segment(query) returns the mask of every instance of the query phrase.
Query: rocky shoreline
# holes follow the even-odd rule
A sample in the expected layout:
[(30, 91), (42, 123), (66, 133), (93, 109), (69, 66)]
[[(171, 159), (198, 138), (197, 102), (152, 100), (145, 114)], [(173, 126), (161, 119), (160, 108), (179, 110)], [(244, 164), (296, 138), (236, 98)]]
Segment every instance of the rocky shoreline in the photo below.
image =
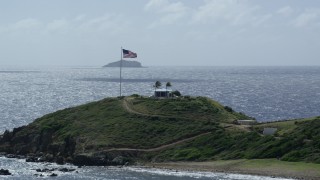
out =
[(62, 165), (68, 163), (81, 167), (82, 166), (119, 166), (132, 165), (134, 162), (130, 159), (127, 157), (119, 156), (121, 155), (115, 156), (104, 154), (96, 154), (92, 156), (86, 155), (76, 155), (73, 157), (69, 157), (57, 156), (55, 157), (51, 154), (37, 153), (39, 154), (31, 154), (21, 155), (11, 154), (1, 153), (1, 155), (7, 158), (25, 159), (26, 162), (36, 162), (40, 163), (42, 162), (55, 163), (59, 165)]
[[(59, 168), (51, 168), (35, 169), (35, 176), (39, 177), (48, 176), (54, 177), (59, 175), (54, 172), (61, 172), (65, 173), (74, 172), (78, 172), (77, 168), (81, 168), (83, 166), (115, 166), (119, 167), (130, 166), (134, 167), (139, 163), (138, 167), (149, 168), (153, 168), (157, 169), (175, 171), (204, 172), (222, 173), (231, 174), (255, 175), (276, 178), (301, 179), (316, 180), (320, 178), (318, 174), (308, 170), (308, 173), (296, 171), (291, 171), (280, 169), (274, 168), (270, 169), (269, 167), (258, 169), (252, 169), (242, 168), (233, 164), (229, 164), (221, 166), (221, 164), (214, 161), (204, 162), (163, 162), (159, 163), (145, 162), (135, 163), (137, 162), (131, 162), (131, 163), (124, 161), (124, 158), (119, 156), (112, 161), (108, 161), (100, 157), (90, 158), (84, 156), (78, 159), (79, 161), (81, 158), (81, 163), (73, 163), (76, 161), (68, 162), (62, 161), (56, 162), (51, 158), (47, 159), (47, 155), (25, 155), (27, 156), (21, 155), (7, 154), (1, 153), (1, 156), (5, 156), (7, 158), (25, 159), (26, 162), (35, 162), (40, 163), (45, 162), (52, 163), (56, 163), (61, 165), (67, 163), (71, 163), (76, 166), (73, 168), (67, 168), (63, 167)], [(6, 169), (0, 169), (0, 175), (13, 175)]]
[[(59, 167), (53, 167), (49, 168), (49, 167), (29, 169), (35, 172), (34, 173), (33, 176), (38, 177), (53, 177), (57, 176), (62, 173), (78, 173), (78, 168), (80, 168), (83, 166), (72, 166), (68, 167), (63, 166)], [(36, 158), (35, 156), (26, 156), (22, 155), (6, 154), (2, 153), (1, 152), (0, 157), (5, 157), (9, 159), (13, 159), (11, 158), (18, 159), (23, 159), (27, 162), (32, 162), (41, 163), (45, 162), (51, 164), (57, 164), (54, 162), (44, 161), (47, 160), (41, 157)], [(7, 169), (0, 169), (0, 176), (13, 176), (18, 175), (13, 172), (11, 172), (12, 168), (11, 170)]]

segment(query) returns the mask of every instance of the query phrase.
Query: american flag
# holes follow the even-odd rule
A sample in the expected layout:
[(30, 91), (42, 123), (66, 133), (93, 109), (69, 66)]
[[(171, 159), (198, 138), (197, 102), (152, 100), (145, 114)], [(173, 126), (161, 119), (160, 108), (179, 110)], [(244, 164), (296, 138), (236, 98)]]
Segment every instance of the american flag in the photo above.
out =
[(123, 58), (137, 58), (137, 54), (131, 51), (123, 49)]

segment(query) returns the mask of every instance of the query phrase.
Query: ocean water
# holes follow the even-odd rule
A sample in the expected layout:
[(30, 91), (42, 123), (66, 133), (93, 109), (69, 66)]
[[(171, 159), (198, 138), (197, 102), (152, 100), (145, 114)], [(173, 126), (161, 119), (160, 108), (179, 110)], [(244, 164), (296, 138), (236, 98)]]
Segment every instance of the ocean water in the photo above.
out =
[[(123, 74), (122, 95), (140, 94), (148, 96), (153, 94), (153, 83), (158, 80), (164, 84), (170, 80), (173, 90), (179, 90), (183, 95), (200, 96), (205, 96), (215, 99), (224, 105), (231, 106), (234, 110), (242, 112), (255, 118), (260, 121), (269, 121), (319, 116), (320, 98), (320, 67), (150, 67), (146, 68), (123, 68)], [(106, 97), (119, 96), (119, 68), (81, 67), (19, 67), (0, 67), (0, 132), (30, 123), (35, 119), (43, 115), (57, 110), (82, 104), (87, 102), (99, 100)], [(150, 170), (135, 168), (109, 169), (100, 167), (78, 169), (78, 173), (62, 174), (60, 178), (72, 179), (87, 178), (97, 179), (107, 177), (107, 179), (176, 179), (199, 178), (197, 173), (182, 177), (176, 173), (172, 175), (170, 171)], [(0, 168), (13, 169), (22, 176), (27, 177), (28, 172), (32, 180), (32, 172), (15, 166), (28, 167), (29, 170), (42, 164), (30, 164), (18, 160), (0, 158)], [(212, 179), (241, 179), (241, 177), (231, 177), (227, 175), (218, 175), (210, 173), (207, 175), (201, 175), (201, 179), (205, 178)], [(119, 174), (126, 174), (122, 178), (118, 178)], [(189, 174), (185, 172), (181, 174)]]

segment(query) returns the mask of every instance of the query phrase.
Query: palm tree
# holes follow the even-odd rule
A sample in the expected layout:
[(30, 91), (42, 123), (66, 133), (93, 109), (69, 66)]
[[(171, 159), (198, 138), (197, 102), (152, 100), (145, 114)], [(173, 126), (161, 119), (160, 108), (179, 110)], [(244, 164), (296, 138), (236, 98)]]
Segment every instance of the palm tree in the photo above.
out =
[(167, 82), (166, 85), (166, 91), (168, 97), (167, 88), (172, 86), (170, 82)]
[(156, 81), (153, 87), (155, 87), (155, 90), (159, 88), (160, 86), (161, 88), (161, 84), (162, 85), (160, 81)]
[(154, 95), (156, 98), (156, 88), (157, 90), (160, 86), (161, 88), (161, 84), (162, 85), (160, 81), (156, 81), (154, 85), (152, 86), (155, 88)]

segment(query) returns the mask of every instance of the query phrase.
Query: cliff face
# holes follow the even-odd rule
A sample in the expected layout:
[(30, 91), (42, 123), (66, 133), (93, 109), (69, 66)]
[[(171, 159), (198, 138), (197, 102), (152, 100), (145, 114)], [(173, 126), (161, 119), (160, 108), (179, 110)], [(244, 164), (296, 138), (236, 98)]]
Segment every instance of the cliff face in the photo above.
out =
[[(122, 60), (122, 67), (129, 67), (136, 68), (140, 68), (142, 67), (141, 63), (136, 61), (132, 61)], [(113, 62), (108, 64), (102, 67), (120, 67), (120, 61), (115, 61), (117, 62)]]
[(9, 154), (20, 155), (24, 156), (28, 158), (27, 160), (36, 162), (39, 161), (44, 161), (61, 163), (66, 162), (66, 159), (70, 157), (74, 154), (76, 144), (75, 139), (71, 137), (67, 137), (62, 141), (58, 143), (54, 141), (55, 130), (41, 130), (35, 126), (31, 125), (21, 127), (17, 128), (14, 128), (12, 132), (6, 131), (5, 132), (0, 140), (0, 152), (5, 152)]
[[(110, 152), (107, 153), (99, 150), (99, 148), (95, 146), (87, 147), (83, 144), (82, 138), (74, 136), (69, 136), (65, 137), (61, 140), (57, 139), (59, 129), (42, 129), (31, 123), (30, 125), (17, 128), (14, 128), (12, 132), (6, 131), (5, 132), (0, 139), (0, 152), (6, 152), (8, 157), (25, 157), (27, 162), (55, 162), (59, 164), (70, 163), (77, 165), (124, 165), (132, 162), (132, 158), (138, 156), (138, 154), (133, 152), (129, 153), (120, 151)], [(81, 148), (87, 148), (91, 150), (84, 152)]]

